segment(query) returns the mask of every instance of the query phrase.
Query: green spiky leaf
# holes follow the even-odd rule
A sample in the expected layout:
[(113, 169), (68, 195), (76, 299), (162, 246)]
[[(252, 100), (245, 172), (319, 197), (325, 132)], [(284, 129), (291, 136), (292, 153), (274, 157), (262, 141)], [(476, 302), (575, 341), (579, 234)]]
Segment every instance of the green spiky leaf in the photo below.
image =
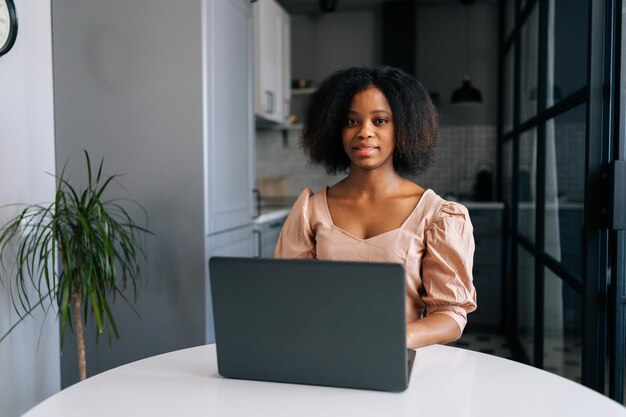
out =
[[(140, 267), (140, 258), (144, 256), (142, 245), (145, 235), (152, 234), (147, 227), (147, 214), (144, 208), (132, 200), (103, 200), (109, 186), (118, 179), (119, 175), (103, 176), (103, 159), (94, 173), (88, 152), (84, 151), (88, 183), (84, 189), (76, 189), (66, 176), (67, 161), (57, 177), (57, 187), (54, 202), (48, 205), (25, 205), (18, 214), (0, 227), (0, 282), (8, 283), (13, 306), (18, 315), (18, 321), (4, 335), (0, 335), (0, 342), (25, 318), (37, 307), (47, 309), (54, 302), (61, 327), (61, 344), (67, 327), (73, 332), (72, 297), (79, 293), (85, 320), (93, 316), (98, 333), (106, 332), (109, 340), (113, 337), (120, 338), (110, 305), (118, 295), (136, 311), (121, 291), (131, 283), (133, 297), (136, 301)], [(138, 225), (120, 202), (135, 204), (146, 219), (146, 226)]]

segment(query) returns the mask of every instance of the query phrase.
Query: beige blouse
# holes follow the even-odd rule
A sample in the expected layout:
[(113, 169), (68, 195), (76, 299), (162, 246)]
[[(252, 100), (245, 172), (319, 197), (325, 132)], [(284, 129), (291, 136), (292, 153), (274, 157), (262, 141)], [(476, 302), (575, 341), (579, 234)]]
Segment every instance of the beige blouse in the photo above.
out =
[(472, 270), (474, 250), (473, 228), (466, 208), (460, 204), (444, 200), (431, 190), (425, 191), (414, 209), (400, 227), (366, 239), (360, 239), (335, 226), (331, 218), (326, 199), (326, 190), (315, 193), (307, 187), (297, 199), (282, 229), (274, 254), (276, 258), (309, 258), (327, 260), (385, 262), (404, 264), (406, 277), (406, 322), (416, 321), (423, 317), (426, 306), (428, 315), (445, 314), (454, 319), (462, 331), (467, 321), (467, 313), (476, 310), (476, 293), (472, 280)]

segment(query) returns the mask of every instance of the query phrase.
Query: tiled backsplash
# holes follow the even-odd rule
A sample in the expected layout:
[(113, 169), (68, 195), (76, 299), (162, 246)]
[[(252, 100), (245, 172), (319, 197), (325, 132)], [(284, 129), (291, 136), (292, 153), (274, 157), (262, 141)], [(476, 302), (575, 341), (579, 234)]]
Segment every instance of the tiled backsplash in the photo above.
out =
[[(477, 171), (484, 168), (490, 170), (495, 179), (497, 154), (496, 126), (441, 126), (440, 131), (440, 137), (437, 147), (435, 160), (430, 169), (414, 180), (424, 188), (430, 188), (442, 196), (452, 194), (462, 199), (471, 197)], [(495, 189), (495, 183), (491, 186)]]
[(316, 191), (328, 185), (332, 185), (340, 180), (343, 176), (328, 176), (323, 168), (309, 164), (306, 156), (299, 146), (299, 130), (292, 130), (288, 132), (287, 146), (283, 145), (282, 132), (270, 130), (257, 130), (256, 148), (257, 162), (257, 177), (270, 177), (285, 176), (287, 180), (287, 192), (289, 196), (297, 196), (304, 188), (309, 187)]
[[(463, 197), (471, 195), (477, 170), (482, 167), (488, 167), (495, 176), (496, 153), (496, 126), (442, 126), (440, 130), (441, 135), (437, 147), (435, 161), (429, 170), (414, 180), (423, 187), (432, 189), (440, 195), (453, 194)], [(258, 130), (256, 143), (257, 165), (257, 177), (266, 177), (285, 176), (287, 180), (287, 193), (291, 196), (296, 196), (306, 187), (311, 187), (316, 191), (328, 185), (332, 185), (341, 179), (344, 175), (334, 176), (327, 175), (322, 167), (309, 165), (306, 157), (300, 148), (298, 139), (299, 131), (289, 131), (286, 148), (283, 144), (281, 132), (269, 130)]]

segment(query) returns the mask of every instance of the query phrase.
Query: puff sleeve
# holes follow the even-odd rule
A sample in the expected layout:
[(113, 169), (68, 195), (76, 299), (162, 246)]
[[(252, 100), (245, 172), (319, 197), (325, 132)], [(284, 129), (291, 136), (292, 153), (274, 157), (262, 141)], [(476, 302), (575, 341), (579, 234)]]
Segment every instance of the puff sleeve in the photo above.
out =
[(316, 258), (315, 240), (309, 220), (310, 200), (314, 192), (309, 188), (305, 188), (301, 193), (294, 204), (282, 228), (274, 253), (274, 258)]
[(467, 323), (467, 313), (474, 311), (477, 307), (476, 298), (476, 292), (473, 283), (472, 271), (475, 246), (473, 235), (473, 229), (467, 209), (460, 204), (446, 201), (441, 206), (431, 223), (425, 231), (425, 252), (422, 262), (422, 277), (425, 293), (422, 299), (428, 308), (428, 315), (439, 314), (446, 314), (455, 320), (462, 331)]

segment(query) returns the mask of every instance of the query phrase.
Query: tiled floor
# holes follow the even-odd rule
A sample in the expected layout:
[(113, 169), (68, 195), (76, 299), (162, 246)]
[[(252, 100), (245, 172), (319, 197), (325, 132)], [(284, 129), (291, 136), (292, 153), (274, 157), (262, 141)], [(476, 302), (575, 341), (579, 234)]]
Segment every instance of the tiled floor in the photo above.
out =
[[(544, 369), (549, 372), (556, 374), (579, 383), (581, 382), (581, 365), (582, 355), (580, 338), (575, 338), (565, 335), (560, 338), (552, 338), (546, 337), (544, 348)], [(458, 341), (451, 343), (452, 346), (467, 349), (497, 356), (508, 359), (513, 359), (513, 354), (505, 337), (501, 334), (490, 332), (466, 331)], [(524, 341), (532, 347), (532, 339), (528, 339)], [(608, 374), (607, 372), (606, 391), (608, 393)], [(625, 386), (624, 396), (626, 399), (626, 386)]]
[[(576, 382), (581, 382), (581, 345), (580, 340), (569, 340), (566, 338), (546, 338), (545, 342), (544, 365), (544, 369), (548, 371), (564, 377)], [(513, 359), (513, 355), (508, 342), (503, 335), (492, 332), (481, 332), (472, 331), (464, 333), (461, 339), (451, 344), (454, 346), (481, 352), (509, 359)], [(532, 340), (526, 341), (532, 345)]]
[(482, 332), (472, 332), (466, 331), (459, 340), (451, 344), (453, 346), (480, 352), (490, 354), (508, 359), (512, 359), (513, 357), (510, 347), (504, 336), (496, 333)]
[(554, 338), (546, 338), (544, 342), (544, 369), (548, 371), (565, 377), (576, 382), (581, 382), (582, 345), (580, 340), (573, 340)]

